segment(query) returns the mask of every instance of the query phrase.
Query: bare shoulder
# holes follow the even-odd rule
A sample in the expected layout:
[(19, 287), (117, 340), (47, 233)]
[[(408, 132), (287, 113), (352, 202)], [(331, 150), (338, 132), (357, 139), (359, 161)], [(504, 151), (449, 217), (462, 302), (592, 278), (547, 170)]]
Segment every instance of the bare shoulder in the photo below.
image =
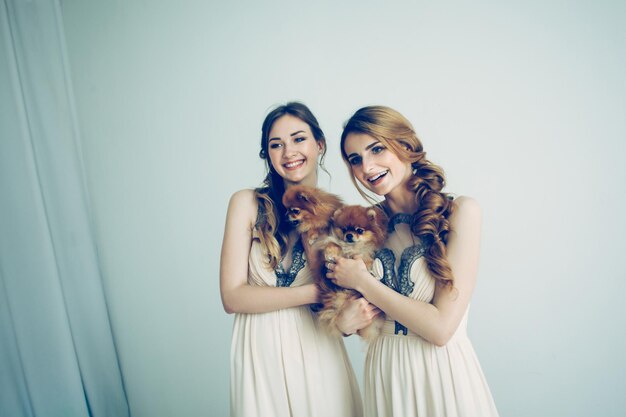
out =
[(255, 191), (252, 189), (244, 189), (236, 192), (231, 196), (228, 209), (228, 217), (235, 217), (240, 220), (246, 219), (245, 220), (252, 224), (256, 221), (257, 211), (258, 210)]
[(231, 206), (232, 204), (241, 205), (239, 204), (251, 206), (256, 205), (256, 197), (254, 189), (243, 189), (238, 191), (236, 191), (231, 197), (230, 202)]
[(456, 210), (470, 211), (476, 213), (480, 214), (481, 209), (479, 204), (477, 200), (471, 197), (467, 196), (460, 196), (454, 199), (454, 205), (456, 206)]
[(481, 208), (477, 200), (471, 197), (465, 196), (459, 196), (454, 201), (454, 210), (452, 215), (450, 218), (451, 223), (456, 224), (470, 222), (480, 222), (482, 215)]

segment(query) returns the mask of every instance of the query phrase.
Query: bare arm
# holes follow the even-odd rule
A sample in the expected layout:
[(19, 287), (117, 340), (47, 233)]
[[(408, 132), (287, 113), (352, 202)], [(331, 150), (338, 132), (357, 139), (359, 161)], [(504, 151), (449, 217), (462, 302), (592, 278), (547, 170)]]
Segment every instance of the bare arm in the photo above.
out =
[(342, 258), (338, 260), (330, 277), (334, 277), (338, 285), (356, 289), (370, 302), (420, 336), (439, 346), (446, 345), (458, 327), (465, 313), (475, 286), (478, 267), (481, 220), (480, 207), (475, 200), (465, 197), (460, 197), (455, 201), (456, 209), (450, 219), (452, 231), (449, 236), (447, 247), (447, 255), (454, 278), (454, 289), (437, 287), (432, 304), (408, 298), (392, 290), (370, 275), (362, 261)]
[(222, 247), (220, 266), (220, 287), (222, 302), (226, 313), (262, 313), (297, 306), (309, 304), (317, 302), (318, 294), (317, 288), (313, 285), (305, 285), (297, 287), (265, 287), (248, 285), (248, 263), (252, 242), (252, 231), (257, 217), (257, 204), (253, 190), (244, 190), (234, 193), (229, 204)]

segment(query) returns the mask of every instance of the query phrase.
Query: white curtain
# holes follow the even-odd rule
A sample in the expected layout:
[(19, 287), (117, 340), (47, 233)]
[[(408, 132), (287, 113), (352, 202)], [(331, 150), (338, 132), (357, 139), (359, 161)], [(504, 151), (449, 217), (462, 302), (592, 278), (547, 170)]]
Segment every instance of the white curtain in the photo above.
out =
[(58, 0), (4, 0), (0, 5), (0, 412), (0, 417), (43, 416), (129, 416), (129, 410), (104, 295), (89, 213), (89, 206), (81, 164), (78, 129), (73, 101), (70, 72), (67, 63), (62, 20)]

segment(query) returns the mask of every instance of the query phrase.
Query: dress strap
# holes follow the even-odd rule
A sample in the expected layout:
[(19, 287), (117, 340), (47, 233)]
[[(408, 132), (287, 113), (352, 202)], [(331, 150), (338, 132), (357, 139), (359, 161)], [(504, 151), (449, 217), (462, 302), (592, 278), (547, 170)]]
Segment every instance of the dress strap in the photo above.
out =
[(413, 217), (413, 215), (406, 213), (397, 213), (390, 217), (388, 224), (387, 232), (390, 234), (395, 232), (395, 228), (397, 224), (406, 224), (411, 225)]

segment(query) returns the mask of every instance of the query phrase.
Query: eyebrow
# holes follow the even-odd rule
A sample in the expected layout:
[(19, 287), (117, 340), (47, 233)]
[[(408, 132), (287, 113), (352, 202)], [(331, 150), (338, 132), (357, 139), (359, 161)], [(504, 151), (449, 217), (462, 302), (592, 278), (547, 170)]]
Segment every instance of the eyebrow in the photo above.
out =
[[(290, 134), (291, 137), (302, 133), (306, 133), (305, 131), (301, 130), (295, 132)], [(267, 141), (269, 142), (273, 140), (279, 140), (282, 138), (278, 137), (273, 137), (275, 138), (271, 138)]]
[[(374, 141), (365, 148), (366, 151), (371, 149), (374, 146), (379, 143), (381, 142), (377, 141)], [(358, 154), (357, 153), (353, 153), (347, 156), (348, 160), (349, 159), (354, 156), (358, 156)]]

